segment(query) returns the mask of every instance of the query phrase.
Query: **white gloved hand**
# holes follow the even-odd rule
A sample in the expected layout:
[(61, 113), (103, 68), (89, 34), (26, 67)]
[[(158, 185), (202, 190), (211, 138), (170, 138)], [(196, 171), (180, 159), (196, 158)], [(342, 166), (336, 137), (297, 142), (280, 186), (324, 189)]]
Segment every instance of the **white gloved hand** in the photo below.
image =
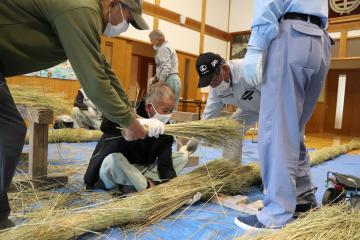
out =
[(165, 128), (165, 124), (157, 119), (152, 118), (150, 119), (138, 119), (141, 125), (146, 126), (148, 129), (148, 136), (150, 137), (154, 137), (158, 138), (160, 134), (164, 134)]
[(264, 50), (255, 47), (249, 46), (248, 47), (247, 52), (243, 61), (243, 71), (242, 75), (246, 82), (253, 86), (257, 86), (261, 84), (262, 83), (263, 67), (263, 62)]
[(199, 192), (197, 192), (193, 197), (186, 202), (186, 205), (192, 205), (197, 202), (201, 200), (202, 194)]
[(88, 111), (91, 116), (96, 116), (96, 112), (94, 108), (90, 107), (88, 107)]

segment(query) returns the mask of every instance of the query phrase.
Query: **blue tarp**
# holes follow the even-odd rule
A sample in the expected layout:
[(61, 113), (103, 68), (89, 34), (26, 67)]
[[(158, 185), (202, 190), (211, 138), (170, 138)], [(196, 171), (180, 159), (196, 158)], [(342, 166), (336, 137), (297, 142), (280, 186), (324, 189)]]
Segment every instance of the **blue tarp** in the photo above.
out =
[[(225, 209), (217, 205), (210, 203), (205, 204), (199, 203), (186, 209), (173, 214), (167, 219), (162, 220), (160, 223), (149, 227), (148, 231), (139, 235), (135, 233), (126, 232), (120, 228), (116, 228), (108, 229), (100, 239), (180, 239), (231, 239), (242, 234), (243, 230), (237, 227), (234, 223), (234, 218), (240, 214), (236, 210)], [(316, 197), (319, 203), (325, 190), (326, 181), (326, 174), (329, 170), (352, 175), (360, 177), (360, 155), (343, 155), (311, 169), (313, 182), (318, 188)], [(62, 163), (87, 163), (96, 144), (92, 142), (90, 143), (71, 143), (49, 144), (49, 159), (50, 165), (53, 160), (63, 159)], [(200, 164), (215, 159), (220, 158), (222, 154), (221, 150), (210, 147), (200, 146), (194, 154), (200, 156)], [(243, 162), (246, 163), (257, 161), (258, 157), (257, 144), (250, 141), (244, 141), (244, 151)], [(262, 199), (263, 195), (259, 189), (253, 188), (249, 194), (250, 200)], [(99, 236), (94, 234), (85, 234), (78, 239), (99, 239)], [(189, 172), (192, 168), (187, 168), (184, 173)]]

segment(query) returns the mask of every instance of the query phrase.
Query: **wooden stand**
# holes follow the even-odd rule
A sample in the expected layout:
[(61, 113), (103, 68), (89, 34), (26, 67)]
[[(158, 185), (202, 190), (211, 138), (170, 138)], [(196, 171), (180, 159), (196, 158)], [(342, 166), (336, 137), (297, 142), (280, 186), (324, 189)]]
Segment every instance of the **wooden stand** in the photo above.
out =
[(30, 107), (18, 106), (18, 109), (23, 118), (29, 120), (29, 145), (30, 149), (29, 154), (29, 175), (32, 181), (36, 186), (40, 186), (57, 183), (61, 184), (65, 184), (69, 181), (67, 176), (48, 176), (47, 171), (48, 161), (48, 125), (53, 122), (53, 111), (49, 109)]
[(263, 203), (260, 199), (252, 203), (249, 203), (249, 201), (248, 197), (242, 195), (230, 196), (219, 194), (216, 198), (216, 196), (211, 200), (212, 202), (222, 206), (236, 210), (242, 212), (253, 215), (257, 214), (259, 210), (263, 209)]

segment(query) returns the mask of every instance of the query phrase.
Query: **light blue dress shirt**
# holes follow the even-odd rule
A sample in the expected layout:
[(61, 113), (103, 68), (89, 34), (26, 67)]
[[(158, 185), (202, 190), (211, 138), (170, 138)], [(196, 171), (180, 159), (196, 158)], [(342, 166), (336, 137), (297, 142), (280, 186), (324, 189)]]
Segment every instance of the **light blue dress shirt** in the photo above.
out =
[(277, 36), (279, 31), (279, 25), (278, 21), (281, 16), (288, 12), (294, 12), (312, 15), (320, 17), (324, 26), (327, 26), (328, 12), (328, 0), (255, 0), (254, 9), (254, 14), (252, 26), (252, 31), (251, 36), (249, 41), (249, 45), (262, 49), (266, 49), (268, 46), (271, 40)]

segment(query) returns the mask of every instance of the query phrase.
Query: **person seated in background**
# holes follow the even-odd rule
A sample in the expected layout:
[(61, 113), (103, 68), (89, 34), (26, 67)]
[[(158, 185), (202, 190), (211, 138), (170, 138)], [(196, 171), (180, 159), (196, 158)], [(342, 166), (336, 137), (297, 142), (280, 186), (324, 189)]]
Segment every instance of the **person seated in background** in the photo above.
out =
[(74, 128), (78, 128), (93, 129), (99, 130), (100, 128), (102, 118), (102, 114), (90, 100), (86, 95), (83, 89), (81, 88), (78, 92), (78, 93), (74, 102), (74, 106), (72, 110), (73, 126)]
[(140, 102), (136, 110), (137, 114), (143, 118), (139, 120), (143, 126), (149, 125), (148, 134), (156, 137), (148, 137), (143, 140), (127, 141), (122, 137), (121, 131), (116, 124), (104, 118), (100, 128), (104, 132), (95, 149), (84, 177), (85, 183), (88, 189), (100, 187), (106, 189), (118, 189), (123, 192), (131, 186), (137, 191), (143, 190), (153, 185), (152, 181), (158, 183), (167, 181), (177, 176), (184, 167), (188, 161), (189, 152), (186, 145), (178, 152), (172, 153), (173, 137), (165, 134), (161, 135), (164, 131), (161, 124), (156, 127), (156, 122), (167, 123), (170, 119), (175, 106), (175, 92), (165, 83), (159, 82), (154, 84), (150, 87), (145, 100)]

